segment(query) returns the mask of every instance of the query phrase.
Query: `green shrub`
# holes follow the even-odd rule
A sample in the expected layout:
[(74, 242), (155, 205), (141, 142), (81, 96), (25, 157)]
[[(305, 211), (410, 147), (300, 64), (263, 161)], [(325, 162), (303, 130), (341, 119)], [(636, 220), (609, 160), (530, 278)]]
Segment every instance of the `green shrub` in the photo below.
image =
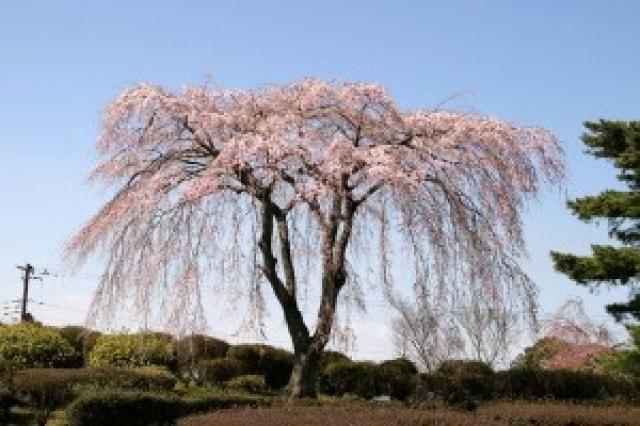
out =
[(232, 394), (199, 390), (182, 396), (155, 393), (124, 391), (115, 391), (87, 392), (70, 404), (66, 411), (67, 423), (73, 426), (96, 426), (117, 424), (128, 425), (174, 424), (176, 417), (202, 412), (234, 407), (249, 406), (266, 406), (270, 404), (270, 400), (264, 397)]
[(383, 362), (377, 366), (376, 379), (376, 392), (380, 395), (388, 395), (395, 399), (404, 400), (410, 396), (416, 385), (416, 376), (417, 370), (414, 364), (407, 360), (403, 359), (397, 359)]
[(170, 336), (158, 333), (132, 335), (134, 334), (103, 335), (99, 337), (89, 355), (89, 365), (97, 367), (113, 366), (118, 367), (132, 367), (152, 365), (164, 366), (175, 372), (177, 365), (177, 361), (174, 344)]
[(416, 375), (418, 372), (417, 368), (414, 363), (407, 359), (403, 358), (398, 358), (396, 359), (383, 361), (378, 365), (382, 368), (387, 368), (395, 370), (403, 373), (409, 375)]
[(14, 386), (17, 397), (24, 403), (43, 409), (49, 409), (59, 407), (69, 402), (75, 398), (83, 387), (101, 388), (113, 388), (143, 390), (167, 390), (175, 388), (176, 378), (171, 373), (165, 370), (153, 367), (145, 367), (136, 369), (106, 368), (58, 369), (26, 369), (16, 372), (14, 379)]
[(177, 356), (180, 370), (185, 370), (192, 366), (196, 366), (201, 360), (223, 358), (225, 358), (230, 345), (225, 341), (204, 335), (196, 334), (183, 337), (176, 342)]
[(12, 361), (0, 360), (0, 389), (12, 390), (13, 386), (13, 377), (18, 366)]
[(66, 410), (68, 423), (72, 426), (108, 426), (115, 425), (146, 426), (152, 424), (173, 424), (181, 412), (181, 404), (177, 397), (159, 394), (121, 391), (113, 391), (109, 392), (85, 393), (72, 402)]
[(532, 346), (525, 348), (524, 352), (516, 357), (512, 364), (512, 368), (525, 369), (532, 369), (541, 368), (545, 362), (560, 352), (568, 349), (571, 345), (567, 342), (556, 337), (545, 337), (535, 342)]
[(0, 360), (11, 361), (24, 368), (45, 367), (66, 367), (77, 365), (79, 356), (73, 348), (62, 336), (58, 330), (30, 323), (22, 323), (14, 325), (0, 325)]
[(285, 350), (274, 348), (265, 348), (261, 353), (261, 357), (259, 363), (258, 374), (264, 375), (266, 384), (271, 389), (280, 389), (284, 387), (288, 384), (291, 374), (293, 366), (293, 355), (289, 352)]
[(227, 354), (228, 358), (241, 361), (246, 367), (246, 373), (265, 376), (267, 386), (272, 389), (279, 389), (285, 386), (288, 382), (291, 374), (293, 362), (293, 355), (288, 351), (261, 344), (245, 344), (239, 345), (231, 346)]
[(494, 379), (495, 395), (499, 397), (514, 399), (554, 398), (564, 400), (583, 400), (617, 398), (628, 399), (637, 399), (640, 394), (639, 382), (615, 376), (598, 374), (586, 371), (554, 370), (522, 369), (512, 369), (512, 370), (497, 372)]
[(491, 375), (493, 372), (492, 368), (487, 364), (479, 361), (467, 360), (449, 360), (442, 362), (436, 371), (436, 373), (447, 376), (458, 375)]
[(246, 366), (240, 361), (235, 359), (219, 358), (220, 359), (204, 360), (199, 362), (198, 367), (199, 379), (207, 383), (218, 384), (225, 382), (246, 372)]
[(629, 350), (625, 351), (620, 351), (611, 355), (601, 358), (597, 361), (601, 367), (604, 373), (632, 378), (640, 379), (640, 350)]
[(227, 358), (234, 359), (241, 361), (246, 367), (248, 372), (257, 374), (259, 371), (261, 353), (264, 349), (266, 345), (256, 344), (242, 344), (230, 346), (227, 353)]
[(320, 367), (322, 371), (330, 364), (334, 362), (341, 361), (351, 361), (351, 359), (346, 355), (340, 352), (336, 351), (324, 351), (321, 356)]
[(265, 377), (261, 375), (242, 375), (234, 378), (226, 382), (226, 386), (229, 390), (253, 393), (262, 393), (267, 390), (267, 386), (265, 382)]
[(76, 367), (81, 367), (87, 362), (88, 355), (94, 346), (97, 340), (101, 335), (101, 333), (97, 331), (91, 330), (81, 326), (67, 326), (59, 328), (59, 330), (63, 338), (69, 342), (79, 356), (79, 365)]
[(461, 373), (453, 375), (447, 375), (439, 373), (428, 373), (419, 375), (415, 396), (418, 399), (428, 399), (428, 395), (439, 398), (450, 404), (458, 404), (468, 400), (487, 400), (493, 398), (494, 394), (494, 383), (492, 375), (482, 374), (465, 374)]
[(320, 389), (322, 393), (334, 396), (342, 396), (346, 394), (353, 394), (363, 398), (369, 399), (376, 395), (377, 365), (367, 362), (338, 361), (330, 364), (322, 371), (320, 378)]
[(631, 338), (632, 348), (622, 351), (617, 352), (611, 355), (602, 358), (598, 360), (604, 372), (616, 375), (619, 375), (631, 378), (640, 379), (640, 326), (626, 326)]

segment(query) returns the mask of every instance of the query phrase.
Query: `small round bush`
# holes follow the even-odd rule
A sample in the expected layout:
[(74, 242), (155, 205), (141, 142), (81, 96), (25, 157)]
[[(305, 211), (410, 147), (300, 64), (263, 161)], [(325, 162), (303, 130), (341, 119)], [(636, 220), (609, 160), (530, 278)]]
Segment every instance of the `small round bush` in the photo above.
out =
[(376, 385), (377, 393), (391, 396), (394, 399), (401, 400), (405, 400), (412, 394), (416, 384), (416, 377), (417, 369), (411, 362), (405, 359), (398, 359), (385, 361), (378, 365), (376, 375)]
[(259, 369), (258, 373), (264, 375), (267, 386), (271, 389), (280, 389), (284, 387), (288, 384), (291, 374), (293, 366), (293, 356), (289, 351), (269, 347), (262, 350), (259, 365)]
[(103, 335), (98, 338), (95, 345), (89, 354), (89, 365), (100, 367), (110, 366), (121, 367), (133, 367), (151, 365), (157, 365), (164, 366), (172, 370), (176, 369), (176, 358), (173, 341), (170, 338), (162, 334), (117, 334), (115, 335)]
[(240, 361), (235, 359), (219, 358), (220, 359), (204, 360), (199, 362), (198, 367), (199, 379), (207, 383), (214, 384), (219, 384), (246, 373), (246, 366)]
[(377, 379), (377, 365), (367, 362), (338, 361), (328, 365), (321, 373), (320, 382), (320, 390), (324, 393), (335, 396), (342, 396), (346, 394), (353, 394), (363, 398), (369, 399), (376, 395), (377, 391), (376, 383)]
[(320, 366), (322, 371), (330, 364), (339, 361), (351, 361), (351, 359), (346, 355), (340, 352), (336, 351), (324, 351), (321, 356)]
[(177, 397), (152, 393), (148, 393), (125, 391), (110, 391), (106, 392), (89, 392), (82, 395), (69, 405), (66, 411), (68, 423), (72, 426), (80, 426), (89, 425), (93, 426), (128, 425), (133, 426), (175, 424), (175, 419), (180, 415), (181, 403)]
[(268, 388), (275, 389), (279, 389), (283, 387), (288, 383), (291, 373), (293, 362), (293, 355), (289, 352), (285, 350), (266, 345), (258, 344), (243, 344), (239, 345), (231, 346), (227, 354), (228, 358), (241, 361), (246, 367), (247, 373), (251, 374), (264, 375)]
[(198, 334), (185, 336), (176, 342), (178, 362), (181, 369), (185, 369), (193, 365), (197, 365), (202, 360), (208, 359), (225, 358), (230, 345), (225, 341), (209, 336)]
[(403, 358), (398, 358), (396, 359), (383, 361), (378, 365), (384, 370), (390, 370), (402, 373), (408, 375), (413, 375), (417, 374), (418, 370), (414, 363), (407, 359)]
[(264, 376), (260, 375), (241, 375), (230, 380), (226, 382), (227, 389), (234, 391), (253, 393), (260, 393), (265, 392), (267, 388)]
[(231, 359), (235, 359), (243, 362), (246, 367), (248, 372), (257, 374), (259, 372), (259, 368), (261, 353), (265, 345), (255, 344), (242, 344), (230, 346), (227, 353), (227, 357)]
[(22, 323), (14, 325), (0, 325), (0, 360), (5, 360), (13, 362), (20, 367), (25, 368), (54, 367), (70, 367), (77, 365), (79, 356), (73, 348), (62, 336), (59, 330), (30, 323)]
[(59, 330), (63, 338), (69, 342), (69, 343), (80, 356), (80, 363), (77, 367), (83, 366), (89, 353), (92, 349), (101, 333), (81, 326), (66, 326), (59, 328)]

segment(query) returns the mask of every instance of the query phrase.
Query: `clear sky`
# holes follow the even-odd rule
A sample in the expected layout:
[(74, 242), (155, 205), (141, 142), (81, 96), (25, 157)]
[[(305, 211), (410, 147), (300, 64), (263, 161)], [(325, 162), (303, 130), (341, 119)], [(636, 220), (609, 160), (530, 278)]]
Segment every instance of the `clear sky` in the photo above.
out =
[[(24, 1), (0, 4), (0, 303), (20, 297), (18, 264), (28, 262), (60, 272), (61, 248), (67, 238), (96, 210), (106, 195), (86, 185), (83, 180), (94, 161), (93, 147), (104, 106), (122, 90), (142, 80), (176, 88), (189, 83), (201, 83), (208, 75), (224, 86), (248, 88), (310, 76), (331, 79), (377, 81), (388, 87), (402, 107), (433, 107), (450, 96), (461, 93), (449, 106), (498, 116), (519, 123), (550, 127), (564, 141), (571, 177), (565, 192), (553, 192), (527, 207), (526, 228), (530, 257), (524, 264), (540, 287), (541, 312), (551, 312), (568, 297), (583, 296), (595, 320), (606, 318), (602, 306), (615, 296), (624, 298), (626, 291), (589, 293), (553, 271), (548, 252), (553, 249), (586, 253), (589, 243), (606, 240), (606, 226), (581, 224), (565, 210), (565, 200), (616, 185), (611, 166), (582, 154), (581, 121), (602, 118), (639, 119), (640, 34), (638, 1), (348, 1), (151, 1)], [(32, 305), (37, 318), (58, 324), (81, 321), (95, 282), (94, 270), (76, 276), (54, 275), (33, 286), (32, 299), (48, 305)], [(365, 359), (388, 356), (388, 315), (374, 306), (369, 315), (357, 318), (355, 330), (361, 332), (355, 356)], [(277, 311), (268, 337), (279, 343), (287, 343)], [(210, 331), (231, 330), (234, 326), (214, 320)]]

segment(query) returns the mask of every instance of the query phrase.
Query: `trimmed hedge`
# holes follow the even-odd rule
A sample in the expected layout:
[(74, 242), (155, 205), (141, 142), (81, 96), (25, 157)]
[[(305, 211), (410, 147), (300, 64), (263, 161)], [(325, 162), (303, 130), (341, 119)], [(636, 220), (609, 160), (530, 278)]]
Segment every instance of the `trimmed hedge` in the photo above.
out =
[(206, 383), (215, 384), (220, 384), (243, 374), (247, 371), (247, 369), (243, 362), (236, 359), (221, 358), (219, 359), (203, 360), (198, 363), (198, 375), (200, 380)]
[(135, 426), (146, 426), (152, 424), (173, 424), (181, 412), (181, 405), (179, 397), (159, 394), (136, 392), (119, 392), (85, 393), (70, 404), (66, 411), (67, 420), (70, 426), (109, 426), (117, 424)]
[(397, 400), (406, 400), (413, 392), (416, 385), (416, 379), (417, 369), (413, 363), (405, 359), (396, 359), (383, 362), (377, 366), (376, 377), (376, 390), (379, 395), (383, 394), (388, 395)]
[(403, 359), (390, 360), (377, 364), (369, 362), (356, 362), (342, 359), (326, 365), (321, 372), (319, 383), (321, 392), (333, 396), (342, 396), (346, 394), (351, 394), (363, 398), (369, 399), (377, 395), (389, 395), (394, 399), (405, 400), (412, 394), (416, 386), (416, 368), (411, 362)]
[(101, 368), (66, 369), (27, 369), (16, 372), (13, 382), (15, 391), (18, 398), (25, 403), (41, 408), (54, 408), (62, 406), (75, 398), (82, 387), (88, 387), (99, 388), (103, 387), (142, 390), (169, 390), (175, 388), (176, 378), (166, 370), (150, 367), (135, 369)]
[(177, 368), (177, 360), (174, 343), (170, 335), (159, 333), (150, 333), (146, 334), (125, 334), (103, 335), (99, 337), (89, 355), (89, 365), (96, 367), (135, 367), (153, 365), (164, 366), (175, 372)]
[(338, 361), (328, 365), (322, 372), (320, 376), (320, 391), (326, 394), (336, 396), (342, 396), (346, 394), (353, 394), (363, 398), (371, 398), (377, 394), (376, 383), (376, 373), (377, 367), (374, 363), (364, 362), (342, 361)]
[(78, 365), (80, 356), (61, 334), (57, 329), (46, 327), (31, 323), (21, 323), (13, 325), (0, 325), (0, 360), (12, 361), (22, 368), (69, 367)]
[(242, 375), (234, 378), (226, 382), (226, 388), (233, 391), (246, 392), (253, 394), (266, 392), (267, 386), (265, 381), (265, 377), (261, 375)]
[(436, 373), (447, 376), (468, 375), (483, 375), (487, 376), (492, 374), (493, 372), (492, 368), (487, 364), (483, 362), (470, 360), (448, 360), (441, 363), (436, 371)]
[(267, 386), (271, 389), (280, 389), (287, 385), (289, 381), (293, 365), (293, 354), (285, 350), (266, 345), (256, 344), (244, 344), (240, 345), (231, 346), (227, 354), (228, 358), (240, 361), (246, 366), (246, 373), (254, 375), (263, 375)]
[(101, 335), (101, 333), (81, 326), (66, 326), (58, 329), (64, 339), (68, 341), (69, 343), (79, 355), (78, 364), (76, 367), (84, 366), (87, 361), (88, 355), (94, 347), (97, 340)]
[(254, 407), (270, 405), (270, 400), (263, 397), (222, 393), (198, 392), (182, 396), (157, 393), (126, 391), (102, 391), (85, 393), (68, 406), (66, 410), (66, 421), (71, 426), (110, 426), (114, 424), (120, 424), (133, 426), (155, 424), (174, 424), (178, 417), (191, 414), (235, 407), (250, 406)]
[(467, 400), (512, 399), (530, 399), (551, 398), (560, 400), (575, 401), (610, 399), (619, 399), (631, 401), (640, 399), (640, 381), (608, 375), (603, 375), (585, 371), (528, 369), (519, 368), (488, 374), (462, 374), (448, 375), (437, 373), (419, 375), (418, 385), (414, 397), (419, 400), (437, 397), (449, 403), (458, 403)]
[(321, 356), (320, 365), (321, 370), (323, 370), (330, 364), (339, 361), (351, 361), (351, 359), (346, 355), (340, 352), (336, 351), (324, 351)]
[(584, 371), (522, 369), (513, 369), (502, 372), (497, 372), (494, 377), (495, 396), (505, 398), (522, 398), (527, 399), (549, 397), (564, 400), (584, 400), (618, 398), (632, 400), (637, 400), (640, 395), (640, 381)]
[(176, 342), (176, 347), (179, 369), (185, 370), (192, 366), (196, 366), (201, 360), (223, 358), (225, 357), (230, 346), (227, 342), (210, 336), (196, 334), (183, 337)]

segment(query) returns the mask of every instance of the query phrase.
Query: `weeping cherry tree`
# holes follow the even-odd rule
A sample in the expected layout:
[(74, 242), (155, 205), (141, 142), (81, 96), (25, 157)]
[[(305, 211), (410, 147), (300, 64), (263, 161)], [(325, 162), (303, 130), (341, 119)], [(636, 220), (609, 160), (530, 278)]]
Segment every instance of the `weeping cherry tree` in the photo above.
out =
[[(127, 90), (107, 107), (97, 147), (101, 160), (89, 177), (114, 189), (115, 194), (68, 243), (68, 256), (81, 262), (97, 253), (107, 258), (105, 270), (95, 295), (91, 316), (113, 311), (124, 298), (133, 298), (143, 311), (150, 308), (150, 299), (162, 292), (167, 322), (202, 316), (201, 287), (209, 282), (217, 289), (248, 291), (259, 310), (265, 308), (259, 289), (268, 284), (281, 307), (294, 349), (294, 366), (290, 382), (291, 397), (315, 397), (319, 360), (335, 326), (339, 294), (363, 295), (360, 283), (371, 278), (372, 271), (385, 271), (394, 266), (385, 246), (403, 242), (402, 264), (409, 265), (405, 278), (426, 294), (439, 287), (439, 294), (462, 287), (470, 274), (483, 286), (485, 297), (493, 297), (499, 288), (509, 288), (510, 294), (534, 307), (535, 288), (516, 262), (524, 250), (520, 210), (527, 199), (536, 196), (542, 186), (559, 184), (563, 177), (562, 151), (555, 137), (544, 129), (518, 126), (493, 118), (454, 112), (400, 109), (381, 85), (364, 83), (339, 83), (305, 79), (294, 83), (253, 90), (229, 90), (217, 87), (189, 87), (178, 93), (145, 83)], [(300, 288), (307, 283), (315, 284), (320, 298), (315, 320), (305, 319), (300, 306)], [(240, 278), (222, 287), (215, 285), (233, 272)], [(382, 286), (391, 286), (393, 280), (384, 279)]]

